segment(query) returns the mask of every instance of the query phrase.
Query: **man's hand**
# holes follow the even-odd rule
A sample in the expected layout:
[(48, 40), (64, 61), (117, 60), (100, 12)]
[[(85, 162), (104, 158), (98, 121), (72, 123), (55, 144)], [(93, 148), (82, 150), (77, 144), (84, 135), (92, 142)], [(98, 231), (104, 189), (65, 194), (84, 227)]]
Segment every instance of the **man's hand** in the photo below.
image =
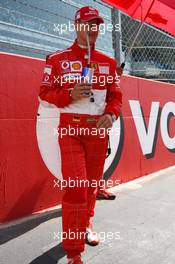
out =
[(74, 89), (72, 91), (71, 95), (73, 100), (79, 100), (85, 98), (89, 98), (91, 94), (92, 85), (87, 83), (86, 83), (82, 82), (84, 83), (79, 83), (75, 85)]
[(112, 124), (113, 124), (111, 115), (110, 114), (106, 114), (104, 115), (98, 120), (97, 124), (97, 128), (103, 128), (107, 129), (112, 128)]

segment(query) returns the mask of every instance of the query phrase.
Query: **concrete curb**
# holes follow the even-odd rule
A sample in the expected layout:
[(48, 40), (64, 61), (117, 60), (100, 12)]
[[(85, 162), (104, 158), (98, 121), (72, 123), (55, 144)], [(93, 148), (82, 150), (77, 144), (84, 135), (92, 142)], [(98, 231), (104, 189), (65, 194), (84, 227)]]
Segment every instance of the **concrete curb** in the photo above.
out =
[(61, 217), (61, 206), (55, 206), (57, 207), (50, 208), (47, 210), (43, 210), (45, 211), (38, 212), (30, 216), (28, 216), (18, 219), (0, 225), (0, 244), (6, 243), (6, 242), (19, 236), (33, 229), (44, 222), (57, 217)]

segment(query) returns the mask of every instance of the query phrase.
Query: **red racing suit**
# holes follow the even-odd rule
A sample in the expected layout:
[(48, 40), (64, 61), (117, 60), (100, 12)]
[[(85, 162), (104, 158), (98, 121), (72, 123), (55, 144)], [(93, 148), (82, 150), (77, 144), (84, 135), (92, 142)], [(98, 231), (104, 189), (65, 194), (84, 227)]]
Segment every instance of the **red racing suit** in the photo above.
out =
[[(47, 56), (42, 85), (40, 88), (39, 99), (41, 103), (48, 105), (53, 105), (59, 108), (60, 112), (60, 122), (58, 128), (65, 128), (69, 126), (74, 127), (89, 128), (89, 131), (96, 127), (96, 123), (101, 116), (106, 113), (112, 113), (118, 118), (121, 109), (122, 101), (122, 94), (117, 84), (116, 71), (116, 61), (113, 59), (95, 50), (95, 45), (91, 49), (91, 66), (94, 70), (94, 75), (92, 87), (94, 102), (90, 102), (89, 98), (73, 101), (70, 92), (78, 81), (82, 73), (82, 69), (87, 66), (87, 60), (88, 58), (87, 49), (80, 47), (75, 40), (71, 47), (62, 51), (56, 52)], [(64, 180), (73, 179), (79, 181), (88, 179), (88, 185), (84, 186), (66, 187), (62, 202), (62, 216), (63, 232), (68, 235), (72, 234), (72, 239), (70, 236), (63, 239), (63, 247), (69, 256), (77, 254), (84, 250), (84, 236), (80, 236), (80, 232), (84, 233), (90, 217), (94, 215), (94, 209), (95, 205), (97, 188), (89, 184), (94, 180), (99, 181), (103, 174), (103, 170), (108, 143), (108, 136), (102, 137), (98, 135), (92, 135), (91, 133), (87, 135), (67, 135), (63, 137), (58, 136), (58, 142), (60, 146), (62, 163), (61, 167)]]

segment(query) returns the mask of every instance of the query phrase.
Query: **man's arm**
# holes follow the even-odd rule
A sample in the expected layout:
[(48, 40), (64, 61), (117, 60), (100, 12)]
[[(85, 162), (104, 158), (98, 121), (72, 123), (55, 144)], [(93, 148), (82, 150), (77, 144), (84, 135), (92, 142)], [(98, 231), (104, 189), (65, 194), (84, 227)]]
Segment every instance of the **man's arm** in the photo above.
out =
[(119, 87), (117, 83), (118, 79), (116, 72), (116, 62), (113, 62), (112, 66), (111, 64), (110, 79), (109, 77), (110, 82), (108, 87), (106, 101), (106, 107), (104, 113), (104, 114), (99, 120), (97, 123), (97, 128), (105, 128), (107, 129), (112, 127), (113, 119), (115, 119), (115, 120), (119, 117), (122, 104), (122, 94)]
[(39, 101), (44, 102), (45, 102), (56, 105), (58, 108), (62, 108), (68, 105), (72, 102), (72, 98), (70, 94), (69, 88), (68, 86), (63, 88), (63, 86), (60, 79), (61, 75), (59, 69), (59, 62), (58, 64), (58, 68), (56, 69), (52, 60), (49, 56), (46, 59), (46, 64), (44, 69), (44, 73), (42, 83), (40, 87), (39, 97)]
[(122, 93), (120, 89), (118, 84), (119, 78), (117, 77), (116, 68), (117, 66), (115, 61), (111, 66), (111, 69), (110, 74), (112, 77), (113, 82), (110, 83), (108, 87), (107, 94), (106, 103), (105, 113), (109, 113), (115, 115), (116, 119), (117, 119), (120, 114), (122, 103)]

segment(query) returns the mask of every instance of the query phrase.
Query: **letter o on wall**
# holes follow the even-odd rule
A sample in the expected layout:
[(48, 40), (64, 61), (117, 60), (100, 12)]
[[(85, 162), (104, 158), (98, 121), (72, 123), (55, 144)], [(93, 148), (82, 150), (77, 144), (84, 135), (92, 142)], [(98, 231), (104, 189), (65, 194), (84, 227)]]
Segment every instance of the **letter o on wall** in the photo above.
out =
[(174, 137), (170, 137), (169, 132), (169, 124), (170, 118), (171, 116), (175, 116), (175, 103), (173, 102), (169, 102), (165, 104), (162, 110), (160, 124), (162, 139), (166, 147), (171, 150), (175, 149), (175, 135)]

